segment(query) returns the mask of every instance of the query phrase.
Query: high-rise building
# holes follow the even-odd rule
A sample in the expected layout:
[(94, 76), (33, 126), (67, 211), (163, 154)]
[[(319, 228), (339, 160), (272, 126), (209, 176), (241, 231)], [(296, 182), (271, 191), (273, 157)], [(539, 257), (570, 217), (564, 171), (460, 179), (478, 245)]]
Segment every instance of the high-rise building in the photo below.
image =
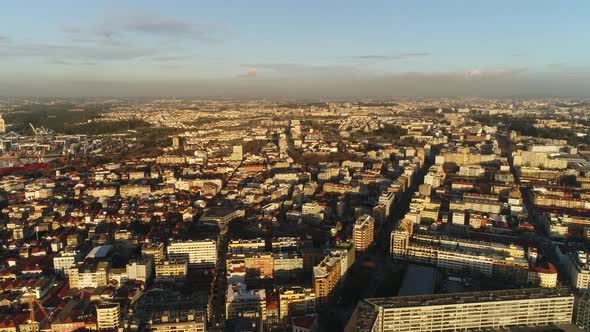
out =
[(316, 301), (318, 306), (323, 306), (327, 304), (330, 297), (339, 284), (341, 277), (341, 258), (328, 255), (316, 266), (313, 269), (314, 286)]
[(576, 325), (586, 331), (590, 331), (590, 291), (585, 291), (579, 299), (577, 307), (577, 312)]
[(526, 284), (529, 278), (529, 263), (525, 256), (524, 248), (517, 245), (506, 245), (498, 243), (468, 240), (458, 237), (450, 237), (430, 232), (424, 227), (414, 227), (411, 223), (404, 221), (391, 233), (391, 253), (394, 258), (420, 263), (431, 264), (442, 269), (454, 271), (469, 271), (483, 274), (490, 277), (510, 280), (517, 283)]
[(174, 260), (186, 260), (190, 265), (201, 266), (208, 266), (212, 267), (215, 266), (217, 257), (216, 240), (207, 239), (205, 240), (183, 241), (172, 242), (167, 248), (168, 258)]
[(395, 258), (400, 258), (403, 256), (399, 253), (405, 253), (406, 249), (409, 244), (409, 240), (413, 230), (413, 222), (409, 220), (403, 219), (396, 228), (392, 231), (391, 236), (390, 242), (391, 250), (391, 255)]
[(574, 296), (568, 289), (564, 288), (544, 288), (516, 289), (448, 294), (441, 294), (365, 299), (358, 304), (344, 331), (369, 332), (455, 331), (476, 330), (498, 330), (513, 327), (531, 327), (558, 324), (571, 323), (574, 300)]
[(357, 252), (363, 252), (367, 250), (373, 243), (374, 239), (374, 226), (375, 222), (374, 218), (368, 215), (364, 215), (357, 219), (354, 225), (353, 234), (354, 245)]
[(395, 193), (391, 192), (384, 191), (380, 196), (378, 202), (380, 204), (384, 205), (385, 207), (385, 217), (387, 218), (389, 217), (391, 212), (391, 208), (395, 199)]
[(97, 329), (100, 331), (111, 331), (115, 330), (119, 327), (121, 315), (120, 311), (120, 307), (118, 303), (106, 302), (97, 304), (96, 309)]
[(2, 119), (2, 114), (0, 114), (0, 133), (4, 133), (6, 131), (5, 126), (5, 122), (3, 118)]

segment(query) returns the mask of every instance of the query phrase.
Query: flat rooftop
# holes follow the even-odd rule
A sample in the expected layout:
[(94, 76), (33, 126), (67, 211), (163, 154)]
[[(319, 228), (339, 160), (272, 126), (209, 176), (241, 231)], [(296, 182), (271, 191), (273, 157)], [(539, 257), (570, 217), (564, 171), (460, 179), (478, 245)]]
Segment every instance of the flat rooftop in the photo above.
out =
[(366, 299), (367, 302), (377, 306), (380, 306), (386, 309), (429, 306), (461, 304), (473, 303), (510, 301), (519, 300), (567, 297), (573, 297), (573, 293), (566, 287), (559, 287), (557, 288), (541, 288), (517, 289), (490, 291), (444, 294), (440, 294), (378, 298)]
[(212, 207), (205, 210), (203, 217), (213, 218), (220, 217), (224, 217), (236, 211), (238, 209), (231, 207)]

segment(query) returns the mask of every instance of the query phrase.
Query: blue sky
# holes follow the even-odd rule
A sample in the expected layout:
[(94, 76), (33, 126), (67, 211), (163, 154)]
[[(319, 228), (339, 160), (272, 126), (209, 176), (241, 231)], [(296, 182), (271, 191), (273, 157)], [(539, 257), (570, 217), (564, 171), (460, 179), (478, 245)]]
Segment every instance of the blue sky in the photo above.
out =
[(519, 94), (581, 96), (590, 95), (590, 45), (588, 41), (590, 5), (587, 1), (210, 1), (44, 1), (6, 1), (0, 14), (0, 95), (184, 95), (317, 97), (435, 95), (515, 95)]

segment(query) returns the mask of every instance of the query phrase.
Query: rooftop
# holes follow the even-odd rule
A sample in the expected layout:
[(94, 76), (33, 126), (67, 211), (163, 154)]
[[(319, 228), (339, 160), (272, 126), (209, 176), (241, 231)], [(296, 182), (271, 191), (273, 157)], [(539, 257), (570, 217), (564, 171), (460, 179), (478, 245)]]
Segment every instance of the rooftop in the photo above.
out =
[(569, 297), (573, 298), (573, 293), (566, 287), (560, 287), (556, 288), (540, 288), (500, 290), (447, 294), (438, 294), (411, 296), (406, 296), (366, 299), (365, 301), (376, 306), (381, 306), (386, 309), (430, 306), (449, 305), (465, 303), (493, 302), (523, 300), (528, 299), (535, 299), (552, 298)]

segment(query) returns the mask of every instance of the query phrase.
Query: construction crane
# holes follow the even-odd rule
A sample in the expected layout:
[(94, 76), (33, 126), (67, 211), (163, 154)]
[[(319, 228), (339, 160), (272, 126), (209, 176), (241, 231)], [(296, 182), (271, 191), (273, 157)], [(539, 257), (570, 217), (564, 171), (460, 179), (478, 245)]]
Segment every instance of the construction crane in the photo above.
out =
[(35, 136), (39, 135), (38, 134), (37, 130), (33, 125), (33, 124), (29, 122), (29, 125), (32, 129)]
[(49, 316), (31, 289), (32, 288), (28, 288), (27, 295), (28, 293), (28, 298), (27, 298), (29, 310), (29, 324), (40, 323), (35, 321), (35, 303), (49, 323), (50, 322), (50, 318)]

